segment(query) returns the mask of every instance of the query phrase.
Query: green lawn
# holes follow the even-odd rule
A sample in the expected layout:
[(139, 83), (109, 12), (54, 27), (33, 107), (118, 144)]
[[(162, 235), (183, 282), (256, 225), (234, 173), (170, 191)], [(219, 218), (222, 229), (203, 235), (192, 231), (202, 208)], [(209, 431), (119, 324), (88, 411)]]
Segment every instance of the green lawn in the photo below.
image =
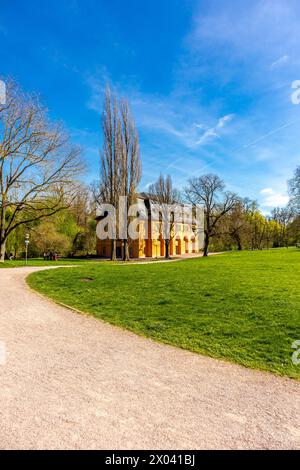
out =
[[(41, 258), (29, 258), (27, 265), (30, 266), (47, 266), (64, 265), (62, 266), (69, 265), (86, 264), (94, 262), (96, 260), (64, 258), (61, 258), (57, 261), (45, 261)], [(3, 263), (0, 263), (0, 269), (5, 268), (22, 267), (26, 266), (25, 260), (7, 260)]]
[(300, 367), (292, 364), (292, 343), (300, 338), (300, 249), (280, 249), (271, 251), (231, 253), (207, 258), (199, 258), (170, 263), (124, 265), (105, 263), (95, 263), (68, 270), (60, 269), (31, 274), (28, 279), (29, 285), (52, 298), (85, 312), (89, 312), (98, 318), (154, 339), (213, 357), (222, 358), (250, 367), (266, 370), (300, 379)]

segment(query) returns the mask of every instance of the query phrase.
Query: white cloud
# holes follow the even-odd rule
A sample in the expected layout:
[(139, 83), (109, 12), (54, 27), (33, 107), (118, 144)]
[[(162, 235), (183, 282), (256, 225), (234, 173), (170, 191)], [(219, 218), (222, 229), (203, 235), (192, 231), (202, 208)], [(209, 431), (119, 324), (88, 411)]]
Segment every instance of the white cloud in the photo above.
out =
[(220, 137), (220, 134), (216, 131), (223, 128), (227, 122), (230, 122), (233, 118), (233, 114), (229, 114), (224, 116), (220, 118), (219, 119), (215, 127), (210, 128), (206, 130), (197, 142), (196, 141), (197, 145), (202, 145), (208, 138), (213, 137)]
[(213, 137), (219, 137), (215, 129), (217, 128), (211, 128), (207, 130), (204, 133), (196, 143), (198, 145), (202, 145), (208, 138)]
[[(287, 198), (282, 185), (274, 183), (274, 176), (280, 171), (280, 181), (284, 180), (287, 166), (291, 167), (295, 159), (294, 140), (287, 141), (285, 136), (291, 137), (293, 129), (289, 129), (297, 120), (294, 107), (290, 106), (285, 74), (295, 61), (300, 35), (300, 0), (248, 0), (246, 9), (243, 1), (235, 0), (226, 3), (212, 0), (199, 6), (199, 11), (195, 12), (193, 27), (184, 40), (182, 53), (174, 67), (173, 82), (167, 95), (140, 92), (136, 77), (116, 86), (117, 91), (128, 98), (138, 127), (141, 132), (144, 158), (149, 169), (166, 164), (172, 171), (172, 175), (183, 174), (185, 178), (187, 170), (204, 172), (202, 162), (211, 164), (212, 170), (224, 176), (225, 180), (232, 179), (231, 171), (235, 168), (236, 180), (242, 173), (246, 183), (240, 188), (242, 193), (253, 191), (253, 198), (259, 198), (266, 208), (286, 204)], [(90, 85), (91, 91), (90, 108), (101, 113), (107, 71), (103, 70)], [(229, 110), (239, 115), (231, 124), (234, 114), (225, 114)], [(148, 181), (156, 177), (151, 170)], [(268, 140), (266, 149), (259, 145)], [(269, 186), (259, 195), (260, 188)], [(225, 134), (229, 137), (225, 140), (219, 138)], [(278, 68), (276, 74), (269, 69)], [(212, 142), (213, 146), (205, 145)]]
[(226, 122), (230, 122), (233, 118), (233, 114), (228, 114), (230, 115), (225, 115), (225, 116), (219, 119), (217, 126), (217, 128), (221, 128), (224, 127), (224, 126)]
[(271, 64), (270, 68), (273, 69), (281, 66), (287, 63), (289, 59), (289, 57), (288, 55), (284, 55), (282, 56)]
[[(128, 100), (138, 127), (144, 129), (148, 132), (160, 132), (171, 138), (175, 139), (188, 149), (193, 149), (197, 146), (204, 143), (209, 137), (220, 137), (220, 130), (233, 119), (233, 114), (225, 115), (218, 119), (215, 127), (209, 127), (203, 123), (206, 121), (212, 121), (217, 118), (205, 108), (195, 104), (190, 100), (186, 101), (175, 95), (171, 94), (167, 97), (156, 94), (149, 94), (140, 92), (137, 88), (133, 88), (129, 86), (123, 86), (117, 83), (113, 83), (113, 89), (121, 96), (125, 96)], [(87, 83), (91, 91), (91, 95), (87, 103), (88, 108), (100, 113), (102, 109), (102, 105), (105, 91), (105, 83), (110, 81), (106, 70), (100, 71), (99, 76), (103, 76), (102, 80), (92, 76), (88, 78)], [(203, 121), (198, 123), (194, 120), (199, 117)]]
[(273, 192), (272, 188), (265, 188), (261, 190), (260, 193), (264, 195), (269, 195), (273, 193)]
[[(297, 15), (299, 12), (299, 2), (296, 0), (285, 1), (287, 0), (264, 0), (247, 2), (247, 8), (243, 2), (229, 2), (216, 8), (217, 2), (212, 0), (212, 8), (208, 8), (205, 12), (201, 6), (195, 17), (195, 27), (190, 38), (190, 42), (196, 50), (203, 42), (203, 40), (210, 41), (214, 43), (226, 44), (234, 47), (239, 56), (242, 56), (246, 51), (251, 54), (261, 53), (265, 56), (266, 54), (275, 55), (278, 51), (282, 50), (282, 44), (293, 49), (297, 46), (297, 40), (299, 37), (299, 23)], [(277, 55), (285, 62), (289, 51), (285, 51), (284, 55)]]
[(200, 123), (201, 124), (195, 123), (192, 125), (196, 128), (201, 129), (205, 129), (205, 125)]
[(289, 197), (285, 194), (276, 191), (271, 188), (265, 188), (260, 191), (260, 193), (263, 197), (263, 199), (261, 203), (263, 207), (280, 207), (284, 206), (288, 203), (289, 199)]

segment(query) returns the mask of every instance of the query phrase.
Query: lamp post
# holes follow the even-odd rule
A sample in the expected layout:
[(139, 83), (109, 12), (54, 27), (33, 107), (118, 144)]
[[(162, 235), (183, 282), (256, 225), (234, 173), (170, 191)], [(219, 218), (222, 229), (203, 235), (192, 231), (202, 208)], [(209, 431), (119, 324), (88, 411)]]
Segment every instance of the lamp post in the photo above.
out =
[(28, 257), (28, 253), (29, 237), (29, 233), (26, 233), (25, 238), (25, 263), (27, 266)]

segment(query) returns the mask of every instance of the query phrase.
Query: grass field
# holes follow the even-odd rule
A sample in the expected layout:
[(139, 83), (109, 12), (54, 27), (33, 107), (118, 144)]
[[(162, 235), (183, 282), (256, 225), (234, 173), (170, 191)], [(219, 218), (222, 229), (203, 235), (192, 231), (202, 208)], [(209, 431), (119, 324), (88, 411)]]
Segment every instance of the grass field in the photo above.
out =
[(108, 263), (94, 263), (69, 270), (59, 269), (31, 274), (28, 279), (29, 285), (55, 300), (60, 301), (103, 320), (157, 340), (210, 356), (229, 360), (249, 367), (261, 369), (300, 379), (300, 366), (293, 365), (291, 358), (293, 351), (291, 345), (296, 340), (300, 340), (300, 249), (279, 249), (269, 251), (230, 253), (207, 258), (199, 258), (170, 263), (162, 263), (143, 265), (112, 265)]
[[(96, 261), (89, 259), (79, 259), (65, 258), (61, 258), (57, 261), (45, 261), (41, 258), (29, 258), (27, 265), (30, 266), (47, 266), (64, 265), (62, 266), (69, 265), (86, 264), (91, 263)], [(26, 266), (25, 260), (7, 260), (3, 263), (0, 263), (0, 269), (5, 268), (22, 267)]]

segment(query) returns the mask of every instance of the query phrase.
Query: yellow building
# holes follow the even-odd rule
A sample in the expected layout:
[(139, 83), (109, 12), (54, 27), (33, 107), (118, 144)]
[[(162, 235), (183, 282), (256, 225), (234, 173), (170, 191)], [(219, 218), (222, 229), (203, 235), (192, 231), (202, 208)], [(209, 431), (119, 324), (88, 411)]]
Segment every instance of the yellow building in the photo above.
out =
[[(165, 256), (165, 241), (162, 234), (162, 222), (157, 216), (157, 212), (153, 211), (153, 206), (152, 202), (147, 195), (139, 194), (138, 201), (143, 203), (146, 210), (145, 221), (140, 221), (138, 228), (138, 239), (129, 240), (129, 248), (130, 258), (157, 258)], [(195, 253), (199, 253), (202, 247), (200, 241), (201, 236), (199, 236), (200, 230), (199, 226), (189, 218), (183, 222), (170, 224), (170, 233), (169, 252), (171, 256), (181, 255)], [(110, 258), (111, 254), (111, 239), (102, 240), (97, 238), (97, 256)], [(117, 258), (123, 258), (123, 240), (117, 240)], [(101, 221), (104, 217), (98, 217), (97, 220)], [(149, 233), (146, 238), (146, 231)], [(180, 205), (180, 207), (188, 207), (186, 206)]]

